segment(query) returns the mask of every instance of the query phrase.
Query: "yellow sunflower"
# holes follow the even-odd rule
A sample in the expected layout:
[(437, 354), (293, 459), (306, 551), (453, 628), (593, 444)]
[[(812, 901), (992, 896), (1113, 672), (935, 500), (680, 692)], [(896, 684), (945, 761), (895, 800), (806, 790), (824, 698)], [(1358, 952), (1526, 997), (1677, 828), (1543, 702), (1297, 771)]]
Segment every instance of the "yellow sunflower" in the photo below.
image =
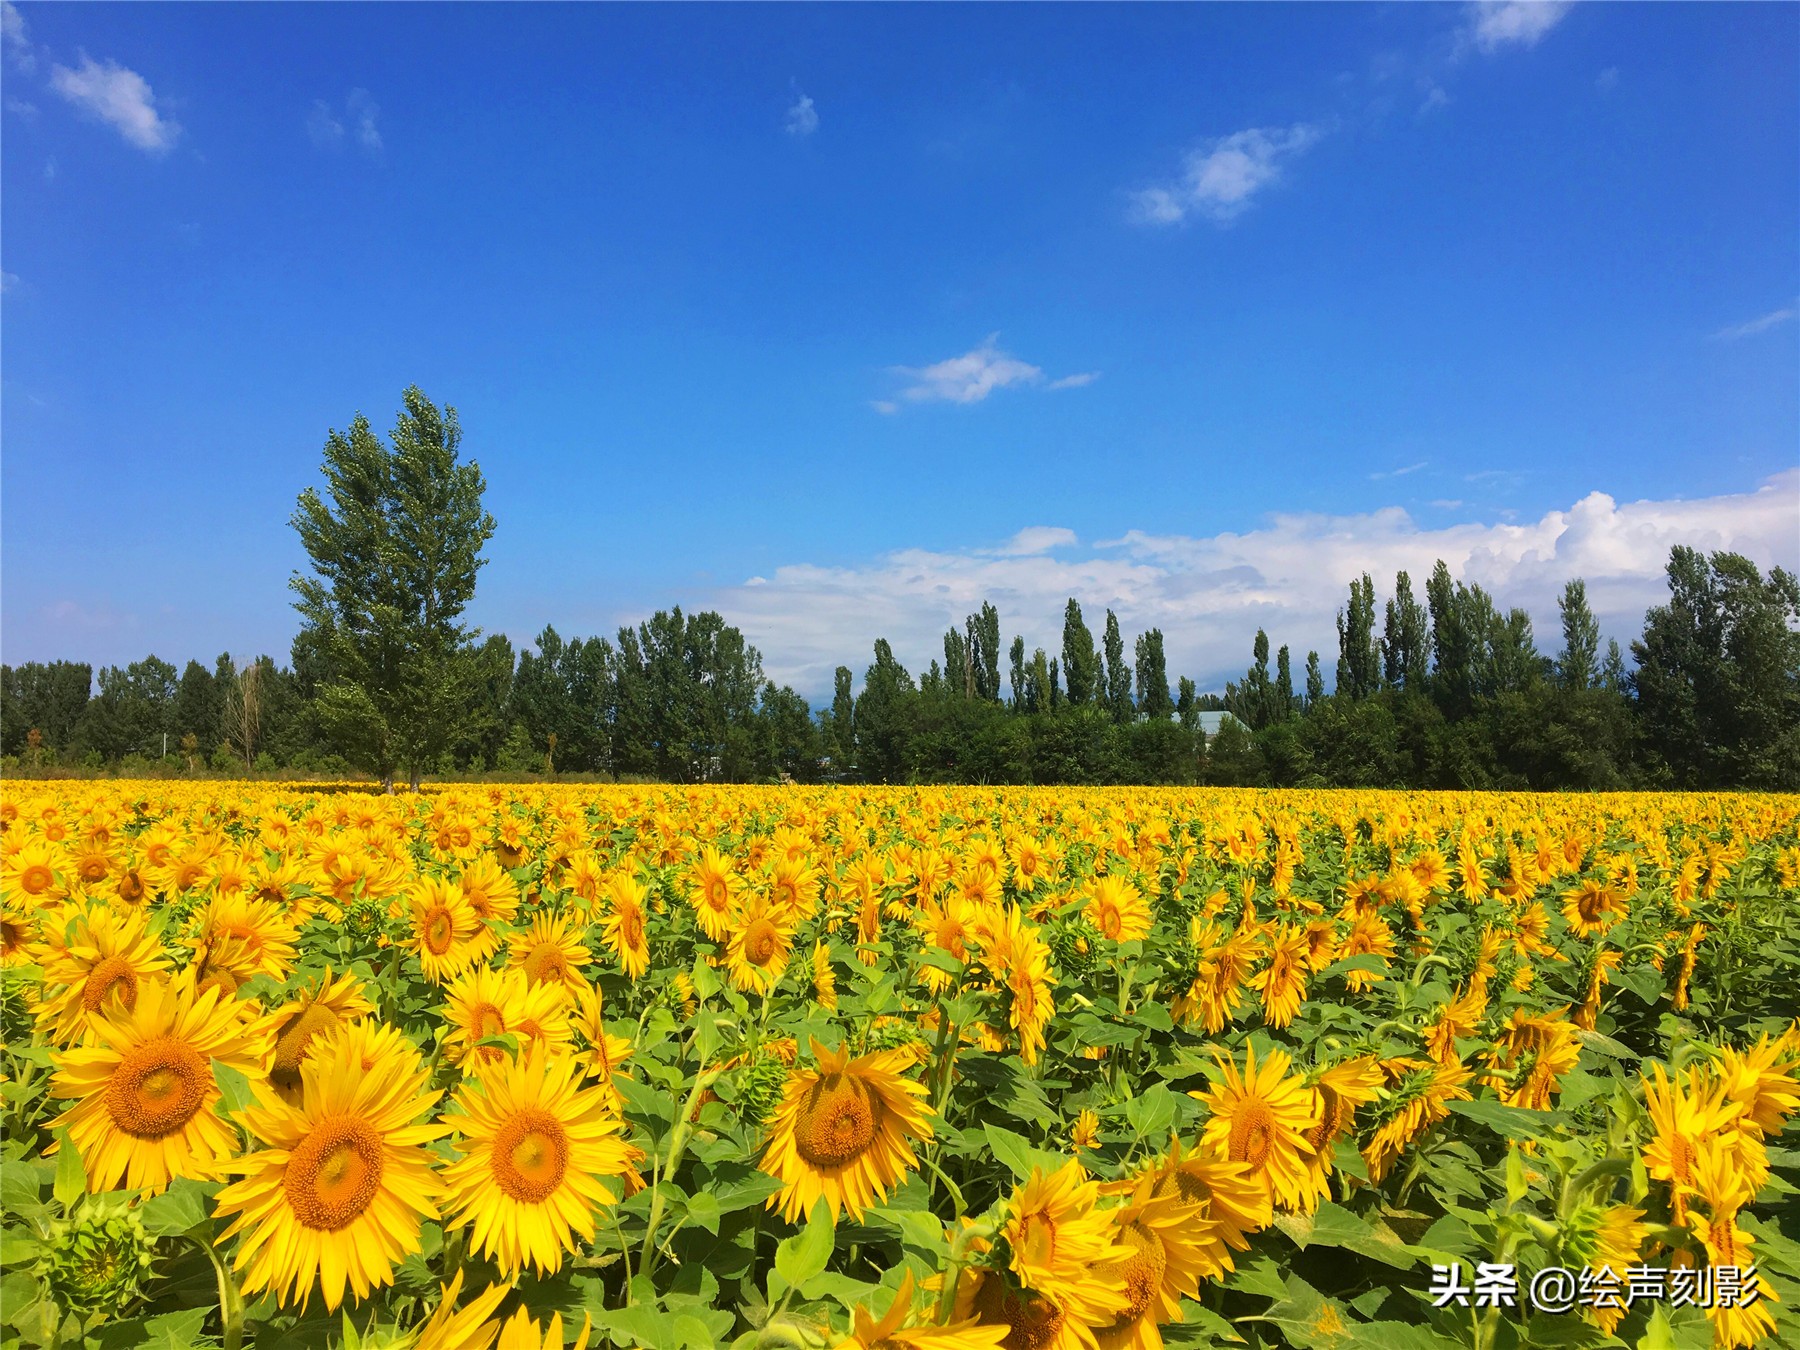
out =
[(464, 1156), (442, 1173), (454, 1217), (448, 1227), (469, 1227), (474, 1245), (510, 1276), (529, 1264), (543, 1274), (557, 1271), (578, 1234), (585, 1242), (594, 1240), (594, 1211), (615, 1201), (600, 1179), (623, 1175), (630, 1161), (628, 1146), (618, 1135), (621, 1123), (599, 1088), (581, 1086), (579, 1061), (570, 1056), (551, 1058), (540, 1045), (528, 1054), (493, 1065), (457, 1091), (456, 1102), (462, 1114), (449, 1120), (461, 1133), (457, 1146)]
[(1308, 1201), (1302, 1208), (1307, 1212), (1314, 1212), (1317, 1203), (1329, 1197), (1329, 1178), (1334, 1169), (1334, 1153), (1336, 1142), (1354, 1136), (1354, 1110), (1375, 1100), (1384, 1081), (1373, 1057), (1365, 1055), (1316, 1072), (1309, 1080), (1318, 1114), (1318, 1123), (1307, 1131), (1305, 1138), (1314, 1151), (1308, 1167)]
[(1590, 878), (1582, 881), (1564, 895), (1563, 912), (1573, 934), (1582, 940), (1603, 933), (1625, 916), (1626, 908), (1622, 895), (1604, 880)]
[(1310, 944), (1306, 930), (1297, 926), (1281, 925), (1267, 933), (1267, 964), (1248, 981), (1249, 985), (1261, 993), (1264, 1021), (1274, 1027), (1288, 1027), (1306, 997)]
[(318, 980), (305, 982), (294, 998), (273, 1013), (276, 1038), (270, 1081), (282, 1098), (295, 1106), (301, 1105), (302, 1067), (317, 1039), (336, 1031), (352, 1019), (369, 1016), (374, 1009), (362, 992), (360, 981), (350, 975), (334, 978), (329, 966)]
[(485, 927), (458, 883), (442, 877), (422, 877), (407, 895), (413, 935), (410, 946), (417, 954), (426, 979), (441, 984), (471, 967), (480, 957), (478, 946)]
[(454, 980), (446, 988), (447, 1003), (443, 1015), (446, 1031), (442, 1042), (446, 1057), (469, 1072), (504, 1059), (507, 1053), (502, 1047), (480, 1045), (483, 1040), (510, 1034), (517, 1039), (521, 1054), (538, 1044), (559, 1055), (569, 1043), (571, 1033), (566, 996), (561, 985), (534, 984), (516, 967), (499, 972), (481, 965)]
[(1038, 1167), (1007, 1201), (1000, 1231), (1010, 1255), (1010, 1269), (1022, 1286), (1053, 1301), (1066, 1315), (1088, 1326), (1106, 1325), (1129, 1305), (1123, 1268), (1134, 1250), (1120, 1241), (1111, 1213), (1099, 1207), (1100, 1183), (1089, 1180), (1079, 1162), (1072, 1160), (1047, 1177)]
[(1653, 1064), (1643, 1083), (1645, 1104), (1654, 1132), (1641, 1157), (1650, 1176), (1671, 1186), (1671, 1213), (1676, 1224), (1685, 1221), (1689, 1200), (1699, 1182), (1698, 1163), (1703, 1158), (1712, 1166), (1718, 1161), (1714, 1156), (1731, 1150), (1739, 1137), (1728, 1127), (1743, 1107), (1727, 1097), (1725, 1086), (1699, 1070), (1689, 1069), (1671, 1080), (1661, 1064)]
[(878, 1051), (853, 1060), (847, 1051), (831, 1051), (815, 1040), (810, 1044), (818, 1067), (790, 1073), (782, 1103), (773, 1116), (762, 1170), (782, 1182), (782, 1190), (768, 1198), (769, 1208), (779, 1207), (790, 1223), (808, 1214), (822, 1195), (835, 1218), (846, 1209), (854, 1219), (885, 1196), (917, 1162), (910, 1140), (932, 1138), (932, 1128), (923, 1086), (900, 1075), (914, 1059), (906, 1050)]
[(339, 1039), (308, 1058), (302, 1069), (302, 1104), (297, 1108), (284, 1103), (247, 1112), (243, 1123), (265, 1147), (220, 1169), (244, 1177), (220, 1192), (215, 1201), (218, 1218), (235, 1217), (220, 1241), (243, 1234), (233, 1263), (246, 1295), (270, 1291), (282, 1307), (297, 1299), (304, 1309), (317, 1282), (328, 1309), (337, 1309), (348, 1287), (358, 1301), (392, 1280), (395, 1265), (420, 1249), (420, 1223), (438, 1217), (433, 1201), (439, 1190), (426, 1144), (448, 1132), (445, 1124), (415, 1124), (439, 1100), (416, 1056), (395, 1056), (365, 1070), (358, 1048)]
[(74, 1102), (57, 1120), (81, 1155), (91, 1192), (98, 1193), (125, 1186), (159, 1192), (175, 1177), (203, 1175), (211, 1163), (236, 1151), (237, 1132), (211, 1109), (220, 1099), (212, 1061), (218, 1061), (247, 1076), (253, 1085), (264, 1079), (273, 1048), (272, 1030), (266, 1018), (249, 1016), (250, 1008), (209, 990), (196, 994), (191, 969), (168, 981), (143, 984), (131, 1009), (116, 1001), (92, 1015), (89, 1043), (52, 1055), (56, 1069), (50, 1095)]
[(1319, 1123), (1319, 1104), (1301, 1077), (1288, 1075), (1291, 1062), (1285, 1051), (1270, 1049), (1259, 1068), (1254, 1045), (1249, 1045), (1242, 1074), (1234, 1062), (1221, 1057), (1218, 1061), (1222, 1081), (1208, 1091), (1189, 1093), (1208, 1106), (1211, 1114), (1201, 1137), (1202, 1149), (1226, 1161), (1248, 1163), (1252, 1175), (1263, 1181), (1276, 1205), (1290, 1209), (1302, 1208), (1311, 1192), (1307, 1174), (1316, 1151), (1305, 1136)]
[(36, 1011), (37, 1025), (57, 1044), (69, 1044), (85, 1031), (90, 1016), (116, 1004), (131, 1011), (144, 983), (162, 978), (170, 963), (142, 911), (115, 911), (96, 906), (77, 916), (65, 929), (32, 951), (43, 971), (42, 993)]
[(1249, 1235), (1269, 1225), (1273, 1213), (1267, 1188), (1246, 1163), (1224, 1161), (1197, 1153), (1185, 1153), (1177, 1140), (1168, 1156), (1153, 1168), (1153, 1195), (1178, 1201), (1185, 1207), (1184, 1236), (1192, 1242), (1194, 1270), (1197, 1278), (1222, 1278), (1235, 1268), (1231, 1252), (1249, 1249)]
[(499, 1327), (495, 1350), (586, 1350), (591, 1330), (591, 1319), (584, 1313), (582, 1327), (572, 1347), (566, 1347), (561, 1313), (552, 1312), (549, 1321), (541, 1329), (526, 1307), (519, 1307), (513, 1316)]
[(878, 1320), (862, 1305), (854, 1309), (849, 1336), (837, 1343), (835, 1350), (991, 1350), (1002, 1345), (1009, 1331), (1007, 1326), (981, 1326), (972, 1320), (943, 1325), (906, 1325), (914, 1318), (915, 1280), (911, 1270), (906, 1270), (886, 1313)]
[(509, 942), (509, 965), (522, 971), (534, 985), (549, 984), (564, 990), (584, 983), (584, 971), (592, 959), (583, 940), (585, 930), (568, 916), (543, 911), (534, 916), (528, 929)]
[(69, 891), (59, 873), (60, 852), (38, 838), (6, 850), (0, 857), (0, 891), (20, 910), (35, 909), (66, 896)]
[(1147, 903), (1138, 888), (1126, 877), (1109, 873), (1094, 879), (1083, 913), (1102, 937), (1118, 942), (1141, 940), (1150, 933), (1151, 917)]
[(1157, 1193), (1155, 1173), (1149, 1171), (1139, 1176), (1128, 1201), (1111, 1213), (1119, 1242), (1132, 1253), (1113, 1267), (1124, 1282), (1129, 1302), (1110, 1324), (1096, 1328), (1095, 1338), (1101, 1350), (1162, 1350), (1161, 1325), (1183, 1322), (1180, 1300), (1195, 1297), (1208, 1263), (1205, 1224), (1197, 1221), (1197, 1206), (1185, 1204), (1176, 1193)]
[(604, 922), (605, 940), (627, 975), (635, 982), (648, 970), (649, 958), (646, 929), (645, 903), (649, 893), (647, 888), (628, 873), (619, 872), (610, 879), (605, 889), (610, 911)]
[(742, 991), (769, 994), (779, 982), (791, 955), (793, 932), (791, 924), (763, 898), (751, 897), (734, 914), (726, 956), (727, 966), (735, 987)]
[(692, 869), (690, 901), (702, 932), (715, 943), (727, 939), (732, 908), (742, 886), (729, 858), (715, 847), (707, 846), (702, 849)]
[(1382, 1072), (1389, 1080), (1388, 1097), (1378, 1104), (1375, 1113), (1380, 1123), (1362, 1151), (1372, 1181), (1379, 1182), (1386, 1176), (1400, 1153), (1429, 1127), (1449, 1114), (1448, 1102), (1472, 1098), (1467, 1085), (1474, 1075), (1459, 1063), (1444, 1064), (1408, 1059), (1397, 1059), (1381, 1063)]
[(448, 1285), (440, 1286), (439, 1304), (428, 1320), (416, 1329), (407, 1343), (409, 1350), (490, 1350), (499, 1332), (499, 1323), (489, 1319), (511, 1290), (508, 1284), (492, 1285), (461, 1308), (457, 1308), (464, 1277), (463, 1270), (459, 1267)]

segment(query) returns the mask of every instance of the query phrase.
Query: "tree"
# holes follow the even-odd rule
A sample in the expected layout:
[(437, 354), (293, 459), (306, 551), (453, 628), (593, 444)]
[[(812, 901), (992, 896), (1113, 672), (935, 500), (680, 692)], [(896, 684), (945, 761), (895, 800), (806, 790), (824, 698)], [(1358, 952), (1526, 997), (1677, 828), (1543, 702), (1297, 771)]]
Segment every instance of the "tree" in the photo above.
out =
[(1152, 628), (1137, 638), (1135, 645), (1137, 697), (1138, 709), (1144, 718), (1153, 721), (1166, 721), (1173, 710), (1169, 688), (1163, 635), (1160, 629)]
[(1227, 709), (1251, 731), (1261, 730), (1271, 720), (1273, 700), (1269, 669), (1270, 644), (1266, 632), (1259, 627), (1253, 642), (1253, 663), (1241, 683), (1228, 683), (1225, 698)]
[(1284, 722), (1292, 717), (1297, 709), (1293, 685), (1289, 647), (1284, 644), (1277, 652), (1277, 673), (1271, 696), (1272, 718), (1275, 722)]
[(855, 705), (859, 765), (868, 776), (880, 782), (892, 782), (904, 778), (916, 695), (913, 679), (894, 656), (890, 644), (883, 638), (874, 643), (874, 663), (866, 670), (863, 690)]
[(1382, 650), (1385, 682), (1391, 687), (1413, 690), (1423, 687), (1428, 675), (1429, 653), (1429, 620), (1425, 607), (1414, 598), (1409, 574), (1403, 569), (1396, 574), (1394, 597), (1387, 602)]
[(1365, 572), (1360, 578), (1351, 582), (1347, 607), (1339, 612), (1337, 622), (1340, 645), (1340, 655), (1337, 670), (1336, 693), (1354, 699), (1366, 698), (1378, 691), (1380, 684), (1380, 662), (1374, 632), (1375, 610), (1373, 581)]
[(486, 485), (476, 462), (459, 463), (461, 432), (454, 407), (438, 410), (415, 385), (407, 390), (388, 447), (359, 413), (345, 433), (330, 431), (324, 453), (325, 496), (310, 486), (301, 494), (293, 522), (317, 575), (291, 579), (304, 629), (316, 643), (327, 675), (318, 697), (324, 726), (333, 740), (392, 785), (396, 770), (404, 767), (414, 785), (450, 741), (475, 683), (472, 643), (479, 633), (458, 621), (474, 593), (483, 548), (496, 526), (480, 502)]
[(1061, 682), (1069, 703), (1076, 706), (1085, 705), (1101, 691), (1097, 689), (1098, 661), (1091, 632), (1084, 621), (1079, 603), (1070, 597), (1065, 610), (1061, 667)]
[(853, 674), (849, 667), (837, 666), (834, 672), (834, 692), (824, 739), (826, 752), (831, 757), (833, 771), (842, 775), (854, 762), (854, 735), (853, 716), (854, 702), (852, 692)]
[(1567, 581), (1559, 606), (1564, 646), (1556, 664), (1558, 681), (1564, 689), (1584, 690), (1596, 683), (1599, 640), (1598, 623), (1588, 603), (1584, 579), (1575, 578)]
[(0, 667), (0, 749), (9, 754), (21, 753), (31, 729), (39, 732), (38, 749), (64, 750), (70, 747), (91, 695), (94, 673), (90, 665), (66, 661), (48, 663), (31, 662), (15, 667)]
[(999, 669), (1000, 628), (997, 610), (991, 603), (984, 602), (979, 612), (967, 619), (965, 641), (972, 696), (984, 702), (998, 702), (1001, 687)]
[(1015, 636), (1009, 650), (1009, 680), (1011, 695), (1011, 707), (1016, 712), (1025, 711), (1026, 665), (1024, 640), (1022, 636)]
[(1179, 678), (1176, 710), (1179, 723), (1183, 729), (1189, 732), (1196, 732), (1199, 727), (1196, 683), (1189, 677), (1184, 676)]
[(256, 752), (261, 743), (263, 701), (262, 697), (266, 658), (260, 658), (235, 669), (225, 692), (221, 724), (223, 743), (237, 757), (243, 759), (247, 772), (254, 769)]
[(1305, 704), (1308, 710), (1325, 697), (1322, 672), (1319, 657), (1316, 651), (1309, 650), (1307, 655)]
[(1118, 621), (1113, 611), (1108, 608), (1104, 635), (1106, 687), (1104, 692), (1106, 705), (1114, 721), (1119, 724), (1131, 720), (1133, 713), (1131, 667), (1124, 661), (1124, 643)]
[(1636, 698), (1642, 732), (1648, 748), (1681, 787), (1737, 786), (1800, 788), (1800, 635), (1792, 627), (1800, 617), (1800, 582), (1779, 566), (1765, 579), (1753, 563), (1740, 555), (1721, 552), (1705, 557), (1692, 548), (1676, 546), (1667, 565), (1670, 601), (1647, 612), (1642, 638), (1631, 645), (1636, 668), (1628, 680)]

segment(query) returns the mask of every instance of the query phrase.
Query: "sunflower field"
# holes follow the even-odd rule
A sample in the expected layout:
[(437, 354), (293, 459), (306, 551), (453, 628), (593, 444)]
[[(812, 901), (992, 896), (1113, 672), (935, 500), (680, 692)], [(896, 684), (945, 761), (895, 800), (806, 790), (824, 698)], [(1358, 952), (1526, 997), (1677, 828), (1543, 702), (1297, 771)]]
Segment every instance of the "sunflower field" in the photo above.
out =
[(730, 1347), (1087, 1350), (1172, 1346), (1521, 1348), (1800, 1346), (1800, 813), (1793, 798), (1747, 795), (1560, 796), (1148, 789), (462, 787), (391, 797), (330, 784), (8, 783), (0, 803), (0, 1345), (395, 1350)]

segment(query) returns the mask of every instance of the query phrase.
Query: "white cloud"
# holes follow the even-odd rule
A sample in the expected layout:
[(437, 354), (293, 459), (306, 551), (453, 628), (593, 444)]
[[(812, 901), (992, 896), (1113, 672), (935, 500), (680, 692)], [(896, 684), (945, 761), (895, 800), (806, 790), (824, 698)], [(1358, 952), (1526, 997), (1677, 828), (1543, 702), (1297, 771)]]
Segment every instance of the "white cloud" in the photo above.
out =
[(372, 154), (379, 153), (384, 146), (377, 124), (380, 109), (365, 89), (352, 89), (346, 100), (346, 110), (353, 121), (356, 140), (363, 150)]
[(344, 126), (325, 100), (315, 100), (306, 122), (307, 132), (314, 145), (319, 148), (329, 148), (341, 142), (344, 134)]
[(26, 100), (8, 96), (4, 101), (6, 110), (12, 112), (29, 120), (35, 120), (39, 113), (38, 106)]
[(1572, 6), (1571, 0), (1478, 0), (1471, 8), (1468, 37), (1481, 51), (1494, 52), (1510, 46), (1533, 46), (1565, 17)]
[(344, 101), (344, 114), (342, 120), (330, 103), (324, 100), (315, 100), (306, 122), (307, 132), (315, 147), (328, 150), (342, 144), (348, 131), (352, 133), (358, 145), (370, 155), (378, 155), (384, 146), (377, 122), (380, 109), (365, 89), (358, 88), (350, 91)]
[(808, 137), (818, 130), (819, 117), (812, 98), (797, 91), (796, 101), (787, 109), (784, 126), (788, 134), (800, 138)]
[(80, 67), (74, 70), (57, 63), (51, 67), (50, 87), (87, 114), (114, 127), (131, 144), (155, 155), (171, 150), (181, 130), (177, 123), (159, 114), (152, 89), (142, 76), (111, 61), (96, 63), (83, 52)]
[(1405, 476), (1419, 471), (1427, 467), (1430, 461), (1421, 461), (1406, 466), (1386, 471), (1379, 471), (1371, 472), (1368, 476), (1371, 481), (1381, 481)]
[(1024, 527), (1005, 543), (987, 552), (992, 556), (1009, 557), (1038, 556), (1059, 548), (1073, 547), (1079, 543), (1077, 533), (1065, 527), (1043, 526)]
[(9, 0), (0, 0), (0, 39), (3, 43), (8, 57), (16, 68), (25, 73), (33, 72), (36, 67), (36, 55), (27, 33), (27, 27), (25, 19)]
[(1431, 82), (1417, 112), (1417, 116), (1424, 117), (1438, 109), (1447, 106), (1451, 100), (1442, 86)]
[(1774, 310), (1755, 319), (1719, 330), (1710, 336), (1715, 340), (1734, 340), (1759, 334), (1795, 319), (1800, 310), (1793, 305)]
[(1800, 500), (1800, 469), (1776, 476), (1754, 492), (1687, 500), (1619, 502), (1599, 491), (1530, 522), (1421, 526), (1399, 507), (1358, 515), (1275, 515), (1247, 533), (1196, 537), (1129, 533), (1117, 540), (1080, 548), (1071, 530), (1028, 527), (1004, 545), (945, 551), (903, 549), (854, 566), (828, 567), (799, 563), (705, 597), (759, 647), (770, 676), (814, 696), (830, 688), (832, 668), (848, 663), (860, 676), (876, 637), (888, 637), (900, 659), (916, 672), (938, 652), (942, 632), (991, 599), (1000, 610), (1004, 635), (1058, 653), (1064, 599), (1077, 596), (1094, 626), (1110, 606), (1129, 634), (1157, 625), (1166, 635), (1171, 669), (1215, 690), (1248, 666), (1254, 631), (1264, 626), (1274, 645), (1289, 644), (1298, 671), (1308, 649), (1318, 650), (1328, 671), (1337, 657), (1333, 620), (1351, 578), (1368, 570), (1385, 597), (1398, 569), (1407, 569), (1418, 592), (1435, 559), (1442, 557), (1457, 577), (1483, 585), (1502, 606), (1524, 605), (1534, 615), (1542, 644), (1555, 646), (1556, 598), (1568, 577), (1583, 576), (1605, 632), (1626, 639), (1639, 632), (1645, 608), (1666, 598), (1664, 568), (1672, 544), (1739, 551), (1762, 565), (1800, 566), (1794, 521)]
[(872, 400), (870, 406), (876, 411), (884, 415), (893, 415), (899, 412), (899, 404), (891, 400)]
[(1257, 193), (1280, 180), (1283, 162), (1311, 147), (1323, 133), (1318, 126), (1299, 124), (1288, 128), (1252, 128), (1210, 142), (1189, 154), (1180, 177), (1170, 184), (1148, 188), (1133, 195), (1135, 215), (1141, 222), (1153, 224), (1180, 224), (1192, 214), (1200, 214), (1222, 224), (1231, 221), (1248, 208)]
[[(1099, 379), (1100, 371), (1085, 372), (1047, 381), (1042, 369), (998, 349), (998, 333), (989, 335), (981, 345), (967, 353), (924, 367), (893, 367), (893, 372), (911, 381), (900, 392), (900, 398), (910, 402), (946, 402), (965, 404), (980, 402), (995, 390), (1012, 386), (1037, 386), (1052, 390), (1079, 388)], [(899, 406), (894, 400), (876, 400), (871, 406), (886, 415), (897, 411)]]
[(7, 271), (0, 271), (0, 293), (9, 292), (15, 288), (19, 280), (18, 275)]
[(1609, 93), (1618, 87), (1620, 76), (1619, 68), (1615, 66), (1603, 69), (1596, 78), (1596, 87), (1600, 92)]

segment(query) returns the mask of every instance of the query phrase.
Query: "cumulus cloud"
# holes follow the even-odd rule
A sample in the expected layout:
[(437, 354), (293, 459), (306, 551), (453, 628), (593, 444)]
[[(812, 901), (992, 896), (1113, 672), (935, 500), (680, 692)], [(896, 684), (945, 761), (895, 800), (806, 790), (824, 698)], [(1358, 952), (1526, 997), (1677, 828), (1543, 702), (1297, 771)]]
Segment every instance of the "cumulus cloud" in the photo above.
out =
[(999, 608), (1005, 635), (1023, 634), (1027, 647), (1059, 651), (1063, 601), (1075, 595), (1094, 619), (1112, 607), (1129, 633), (1160, 626), (1166, 637), (1171, 669), (1216, 690), (1248, 666), (1254, 631), (1263, 626), (1275, 645), (1290, 644), (1297, 669), (1310, 648), (1331, 668), (1337, 652), (1333, 619), (1351, 578), (1368, 570), (1385, 596), (1397, 570), (1408, 569), (1418, 590), (1438, 557), (1461, 579), (1480, 584), (1503, 606), (1523, 605), (1534, 615), (1543, 645), (1555, 646), (1556, 598), (1569, 577), (1583, 576), (1604, 631), (1625, 640), (1640, 629), (1645, 609), (1667, 597), (1663, 569), (1673, 544), (1740, 551), (1762, 565), (1800, 566), (1800, 543), (1794, 528), (1800, 469), (1774, 477), (1756, 491), (1705, 498), (1620, 503), (1600, 491), (1533, 521), (1421, 526), (1399, 507), (1358, 515), (1276, 514), (1251, 531), (1199, 537), (1140, 532), (1082, 547), (1072, 530), (1030, 526), (1005, 543), (950, 551), (903, 549), (851, 567), (796, 563), (705, 597), (761, 649), (770, 676), (814, 696), (829, 690), (834, 666), (844, 662), (861, 674), (876, 637), (888, 637), (900, 659), (916, 672), (940, 650), (941, 633), (990, 599)]
[(1774, 310), (1757, 318), (1721, 329), (1710, 336), (1715, 340), (1735, 340), (1759, 334), (1795, 319), (1800, 310), (1793, 305)]
[(128, 143), (153, 154), (163, 154), (172, 148), (181, 130), (178, 124), (159, 113), (151, 86), (141, 75), (112, 61), (96, 62), (82, 52), (78, 69), (56, 64), (51, 67), (50, 86), (87, 115), (114, 127)]
[(1180, 176), (1172, 182), (1143, 190), (1133, 195), (1134, 214), (1141, 222), (1161, 225), (1181, 223), (1195, 213), (1222, 224), (1231, 221), (1249, 207), (1255, 195), (1281, 179), (1284, 163), (1313, 145), (1322, 133), (1318, 126), (1299, 124), (1286, 128), (1252, 128), (1210, 141), (1188, 155)]
[[(946, 402), (965, 404), (980, 402), (997, 389), (1013, 386), (1039, 386), (1053, 391), (1081, 387), (1099, 378), (1099, 372), (1085, 372), (1048, 381), (1042, 369), (998, 349), (998, 333), (989, 335), (981, 345), (967, 353), (924, 367), (893, 367), (894, 372), (909, 381), (898, 396), (907, 402)], [(887, 415), (898, 411), (900, 405), (893, 400), (876, 400), (872, 406)]]
[(786, 131), (789, 135), (799, 138), (805, 138), (816, 132), (819, 126), (819, 116), (812, 98), (797, 91), (797, 97), (787, 110), (784, 125)]
[(307, 132), (316, 147), (323, 149), (335, 148), (351, 138), (368, 154), (377, 155), (384, 147), (378, 124), (379, 108), (366, 89), (356, 88), (345, 97), (341, 119), (331, 103), (316, 99), (306, 121)]
[(1534, 45), (1563, 19), (1572, 6), (1571, 0), (1478, 0), (1471, 7), (1467, 36), (1474, 45), (1487, 53), (1516, 46), (1530, 47)]

